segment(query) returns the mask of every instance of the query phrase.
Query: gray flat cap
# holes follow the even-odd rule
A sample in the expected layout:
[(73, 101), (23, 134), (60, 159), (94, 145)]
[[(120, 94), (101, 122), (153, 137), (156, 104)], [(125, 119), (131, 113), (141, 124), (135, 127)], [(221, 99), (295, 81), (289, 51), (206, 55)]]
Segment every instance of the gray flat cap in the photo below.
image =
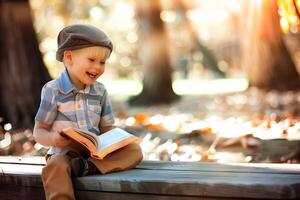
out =
[(57, 41), (58, 47), (56, 54), (56, 58), (59, 62), (63, 60), (63, 54), (65, 50), (72, 50), (93, 46), (101, 46), (109, 48), (112, 52), (113, 46), (111, 41), (104, 32), (99, 29), (95, 27), (90, 25), (77, 24), (75, 25), (68, 26), (62, 29), (58, 35)]

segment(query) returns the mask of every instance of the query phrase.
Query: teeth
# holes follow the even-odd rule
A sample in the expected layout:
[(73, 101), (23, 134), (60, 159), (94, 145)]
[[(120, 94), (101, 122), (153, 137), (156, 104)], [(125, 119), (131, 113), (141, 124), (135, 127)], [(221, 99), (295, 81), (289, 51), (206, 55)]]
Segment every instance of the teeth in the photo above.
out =
[(98, 75), (96, 73), (92, 73), (88, 72), (88, 75), (92, 78), (94, 78)]

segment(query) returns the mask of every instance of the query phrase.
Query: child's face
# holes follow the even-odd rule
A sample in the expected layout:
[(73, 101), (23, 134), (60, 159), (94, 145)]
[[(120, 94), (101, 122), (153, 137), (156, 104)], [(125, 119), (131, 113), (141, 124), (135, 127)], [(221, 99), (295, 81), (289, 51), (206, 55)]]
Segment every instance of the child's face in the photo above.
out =
[(65, 56), (66, 64), (70, 78), (73, 83), (77, 89), (83, 89), (87, 86), (94, 84), (97, 79), (104, 73), (106, 60), (107, 60), (110, 54), (110, 50), (108, 48), (95, 46), (91, 47), (65, 52)]

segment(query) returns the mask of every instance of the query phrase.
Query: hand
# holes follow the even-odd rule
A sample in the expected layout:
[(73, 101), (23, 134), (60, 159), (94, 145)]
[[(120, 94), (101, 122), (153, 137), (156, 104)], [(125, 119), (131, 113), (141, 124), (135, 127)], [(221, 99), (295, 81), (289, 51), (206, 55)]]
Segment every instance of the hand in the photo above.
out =
[(64, 137), (58, 132), (54, 132), (52, 140), (53, 140), (53, 142), (54, 146), (59, 147), (65, 147), (70, 145), (70, 140), (68, 138)]

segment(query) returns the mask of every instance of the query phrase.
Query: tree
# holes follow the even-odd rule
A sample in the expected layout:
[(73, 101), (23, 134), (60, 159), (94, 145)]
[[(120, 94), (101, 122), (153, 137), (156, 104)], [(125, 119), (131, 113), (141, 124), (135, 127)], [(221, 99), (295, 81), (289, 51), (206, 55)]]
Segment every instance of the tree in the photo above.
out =
[(159, 0), (142, 0), (137, 2), (136, 14), (139, 27), (140, 42), (139, 47), (139, 58), (142, 66), (143, 80), (143, 89), (141, 94), (130, 99), (129, 103), (133, 105), (146, 105), (166, 103), (170, 103), (179, 97), (174, 92), (172, 88), (172, 72), (173, 70), (170, 61), (168, 36), (167, 35), (164, 24), (160, 17), (161, 8)]
[(195, 28), (187, 16), (188, 8), (186, 4), (191, 2), (180, 0), (173, 0), (172, 3), (175, 10), (179, 15), (180, 20), (179, 21), (181, 22), (180, 31), (186, 32), (186, 34), (189, 40), (189, 42), (183, 41), (184, 45), (189, 45), (190, 52), (194, 52), (199, 51), (202, 53), (203, 57), (202, 62), (203, 66), (211, 71), (216, 78), (225, 78), (226, 74), (222, 71), (219, 69), (217, 60), (214, 54), (202, 43), (197, 35), (197, 30), (196, 32)]
[(263, 1), (245, 1), (244, 3), (245, 8), (243, 24), (243, 44), (242, 48), (243, 50), (242, 65), (245, 69), (249, 80), (250, 86), (255, 86), (263, 89), (270, 90), (270, 89), (285, 90), (300, 88), (300, 83), (299, 75), (285, 44), (283, 39), (283, 35), (281, 31), (277, 5), (277, 1), (271, 0), (265, 0)]
[(49, 74), (44, 65), (41, 54), (38, 47), (38, 43), (31, 16), (28, 0), (16, 0), (14, 1), (0, 1), (0, 85), (0, 117), (4, 118), (5, 122), (10, 122), (15, 130), (18, 129), (32, 128), (34, 121), (34, 117), (39, 105), (41, 88), (45, 83), (51, 79)]

